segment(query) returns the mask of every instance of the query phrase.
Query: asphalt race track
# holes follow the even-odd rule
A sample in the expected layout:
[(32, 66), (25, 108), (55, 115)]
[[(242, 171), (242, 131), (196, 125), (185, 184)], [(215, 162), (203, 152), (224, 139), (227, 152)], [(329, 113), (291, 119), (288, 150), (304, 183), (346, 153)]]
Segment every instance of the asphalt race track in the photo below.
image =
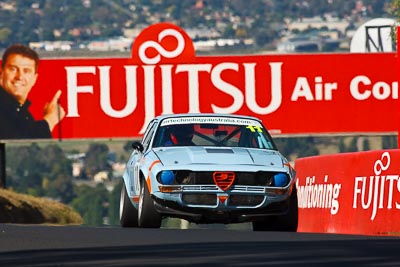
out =
[(70, 226), (52, 226), (0, 224), (0, 266), (139, 266), (321, 266), (400, 266), (400, 237), (381, 237), (302, 233), (268, 232), (257, 232), (238, 230), (214, 229), (192, 229), (188, 230), (170, 229), (149, 229)]

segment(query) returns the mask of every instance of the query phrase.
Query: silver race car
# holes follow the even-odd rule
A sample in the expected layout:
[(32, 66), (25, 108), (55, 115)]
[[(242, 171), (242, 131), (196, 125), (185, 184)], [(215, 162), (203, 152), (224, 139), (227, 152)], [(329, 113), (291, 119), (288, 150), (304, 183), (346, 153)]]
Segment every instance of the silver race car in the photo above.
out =
[(229, 223), (252, 222), (254, 231), (296, 231), (298, 222), (297, 199), (295, 184), (295, 172), (287, 160), (277, 149), (270, 135), (259, 119), (247, 116), (212, 114), (175, 114), (156, 117), (148, 125), (141, 142), (132, 142), (133, 151), (125, 168), (120, 200), (120, 222), (123, 227), (159, 228), (163, 218), (170, 217), (182, 218), (195, 223)]

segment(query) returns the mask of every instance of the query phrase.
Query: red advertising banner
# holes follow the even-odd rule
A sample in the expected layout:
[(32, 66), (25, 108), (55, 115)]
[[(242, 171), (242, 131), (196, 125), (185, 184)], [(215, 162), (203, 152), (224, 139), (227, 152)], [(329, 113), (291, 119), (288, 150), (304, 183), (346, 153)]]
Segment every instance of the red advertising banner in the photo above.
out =
[(382, 235), (398, 235), (400, 231), (400, 181), (399, 177), (400, 169), (400, 150), (385, 150), (318, 156), (298, 159), (295, 163), (295, 168), (297, 172), (297, 180), (296, 185), (298, 194), (299, 212), (299, 232), (319, 232), (353, 234)]
[(132, 58), (91, 59), (79, 58), (40, 59), (38, 80), (28, 96), (32, 103), (30, 110), (35, 118), (40, 119), (43, 115), (43, 107), (58, 90), (62, 91), (59, 102), (67, 114), (51, 133), (54, 138), (131, 138), (141, 136), (147, 124), (154, 116), (171, 113), (206, 112), (251, 115), (260, 118), (273, 134), (288, 134), (377, 133), (398, 132), (398, 119), (397, 109), (398, 91), (396, 53), (344, 54), (255, 55), (233, 56), (196, 56), (191, 39), (183, 30), (173, 24), (161, 23), (149, 27), (141, 33), (132, 46)]
[[(396, 101), (398, 102), (397, 108), (398, 112), (397, 111), (398, 117), (397, 116), (398, 127), (398, 148), (400, 148), (400, 112), (400, 101)], [(399, 78), (400, 76), (400, 62), (398, 59), (397, 61), (397, 74)], [(397, 42), (397, 56), (399, 59), (400, 55), (400, 42), (398, 41)], [(398, 25), (397, 30), (397, 40), (399, 40), (400, 40), (400, 28)]]

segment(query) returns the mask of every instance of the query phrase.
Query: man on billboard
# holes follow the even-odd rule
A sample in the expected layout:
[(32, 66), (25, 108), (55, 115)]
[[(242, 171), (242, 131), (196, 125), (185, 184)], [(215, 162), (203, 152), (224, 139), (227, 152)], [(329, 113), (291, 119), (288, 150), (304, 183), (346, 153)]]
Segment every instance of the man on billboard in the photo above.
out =
[(28, 95), (37, 80), (38, 72), (39, 57), (37, 53), (29, 47), (19, 44), (15, 44), (8, 47), (3, 54), (0, 72), (0, 139), (21, 139), (52, 138), (51, 133), (54, 128), (65, 116), (65, 110), (57, 103), (62, 91), (58, 91), (50, 102), (46, 104), (43, 110), (43, 120), (35, 120), (28, 108), (31, 103), (28, 99)]

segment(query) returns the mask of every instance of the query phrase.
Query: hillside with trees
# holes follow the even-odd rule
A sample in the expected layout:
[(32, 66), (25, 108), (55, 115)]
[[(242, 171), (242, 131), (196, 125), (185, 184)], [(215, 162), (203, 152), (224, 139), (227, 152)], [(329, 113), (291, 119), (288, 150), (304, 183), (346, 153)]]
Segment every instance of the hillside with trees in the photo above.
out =
[(183, 28), (206, 27), (217, 30), (224, 38), (253, 38), (257, 46), (263, 46), (272, 42), (280, 36), (287, 20), (300, 20), (304, 18), (318, 16), (323, 18), (328, 14), (348, 21), (354, 24), (366, 17), (390, 17), (391, 0), (385, 0), (304, 0), (300, 1), (284, 0), (252, 0), (250, 6), (247, 0), (184, 0), (98, 0), (94, 1), (88, 0), (53, 1), (47, 0), (6, 0), (0, 2), (0, 47), (5, 47), (12, 43), (25, 43), (42, 41), (69, 40), (77, 43), (95, 39), (122, 36), (125, 29), (134, 29), (141, 25), (147, 25), (164, 21), (175, 23)]

